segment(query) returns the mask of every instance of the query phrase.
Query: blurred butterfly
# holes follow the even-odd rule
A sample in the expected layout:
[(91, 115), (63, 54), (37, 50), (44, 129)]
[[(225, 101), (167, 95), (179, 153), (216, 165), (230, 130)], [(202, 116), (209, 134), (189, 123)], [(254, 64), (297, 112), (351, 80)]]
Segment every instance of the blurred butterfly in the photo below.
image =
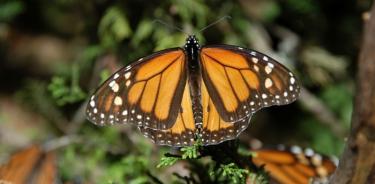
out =
[(199, 137), (204, 145), (216, 144), (235, 138), (248, 126), (251, 116), (258, 110), (264, 107), (288, 104), (296, 100), (299, 94), (299, 86), (295, 77), (288, 69), (270, 57), (256, 51), (236, 46), (226, 45), (211, 45), (200, 47), (196, 36), (192, 35), (187, 38), (184, 48), (172, 48), (157, 52), (149, 56), (140, 59), (116, 72), (96, 90), (89, 101), (86, 113), (89, 120), (98, 125), (109, 125), (117, 123), (128, 123), (137, 125), (142, 133), (147, 137), (153, 140), (156, 144), (174, 146), (178, 147), (192, 145)]
[(328, 177), (335, 171), (337, 163), (335, 160), (319, 154), (314, 152), (312, 149), (308, 148), (303, 150), (303, 149), (297, 146), (292, 146), (292, 147), (281, 149), (267, 149), (251, 150), (255, 155), (251, 158), (253, 163), (259, 167), (264, 166), (264, 169), (269, 173), (272, 183), (287, 184), (307, 184), (311, 183), (313, 177), (315, 183), (328, 183)]
[(14, 153), (11, 157), (8, 162), (0, 166), (0, 184), (21, 184), (25, 183), (36, 184), (49, 184), (56, 183), (57, 174), (57, 170), (56, 165), (55, 156), (54, 152), (49, 152), (45, 153), (39, 146), (33, 145), (21, 151)]

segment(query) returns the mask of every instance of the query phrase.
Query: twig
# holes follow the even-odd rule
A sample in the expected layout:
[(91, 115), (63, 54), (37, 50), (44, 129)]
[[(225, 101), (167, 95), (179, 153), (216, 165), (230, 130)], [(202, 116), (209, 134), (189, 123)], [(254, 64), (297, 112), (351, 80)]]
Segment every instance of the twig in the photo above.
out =
[(154, 183), (159, 184), (163, 184), (163, 182), (158, 179), (158, 178), (154, 176), (148, 171), (147, 170), (146, 174)]
[(174, 171), (173, 175), (180, 179), (185, 181), (187, 183), (185, 184), (190, 184), (190, 180), (189, 177), (185, 176), (182, 176), (175, 172)]
[(357, 84), (352, 122), (351, 133), (343, 154), (340, 160), (340, 163), (337, 170), (331, 179), (330, 183), (334, 184), (343, 183), (354, 184), (371, 183), (375, 183), (374, 177), (375, 173), (374, 167), (375, 163), (375, 101), (375, 33), (375, 3), (373, 5), (368, 23), (366, 23), (362, 46), (358, 62)]
[(82, 140), (79, 136), (75, 135), (66, 135), (68, 136), (63, 136), (49, 141), (44, 144), (43, 143), (43, 148), (46, 152), (57, 149), (61, 147), (63, 147), (73, 143), (81, 142)]

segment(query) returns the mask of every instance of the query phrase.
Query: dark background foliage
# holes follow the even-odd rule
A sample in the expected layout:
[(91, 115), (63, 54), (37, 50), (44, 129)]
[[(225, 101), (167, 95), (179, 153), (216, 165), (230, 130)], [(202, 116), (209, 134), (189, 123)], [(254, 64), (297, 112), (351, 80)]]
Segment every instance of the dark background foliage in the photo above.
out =
[(362, 30), (362, 19), (371, 2), (366, 0), (349, 1), (331, 0), (254, 0), (220, 1), (216, 0), (202, 1), (173, 0), (169, 1), (124, 0), (114, 1), (103, 0), (81, 1), (65, 0), (43, 1), (2, 0), (0, 6), (0, 161), (4, 162), (13, 151), (33, 143), (52, 143), (57, 146), (59, 174), (62, 181), (88, 181), (101, 183), (129, 181), (135, 183), (143, 183), (148, 181), (150, 173), (165, 182), (179, 181), (172, 172), (186, 173), (182, 163), (163, 169), (156, 168), (161, 155), (170, 149), (154, 145), (131, 126), (98, 127), (86, 121), (83, 113), (88, 95), (107, 77), (118, 68), (160, 49), (183, 46), (186, 34), (154, 22), (157, 18), (180, 28), (187, 32), (196, 32), (210, 23), (227, 14), (233, 18), (221, 22), (203, 32), (196, 33), (202, 44), (213, 44), (222, 43), (243, 46), (263, 52), (275, 58), (295, 72), (303, 86), (301, 97), (298, 101), (290, 105), (264, 109), (255, 114), (248, 129), (240, 137), (240, 141), (244, 148), (249, 148), (255, 138), (261, 140), (264, 145), (295, 144), (306, 147), (311, 147), (325, 154), (340, 155), (348, 132), (352, 109), (352, 100), (354, 84), (353, 79)]

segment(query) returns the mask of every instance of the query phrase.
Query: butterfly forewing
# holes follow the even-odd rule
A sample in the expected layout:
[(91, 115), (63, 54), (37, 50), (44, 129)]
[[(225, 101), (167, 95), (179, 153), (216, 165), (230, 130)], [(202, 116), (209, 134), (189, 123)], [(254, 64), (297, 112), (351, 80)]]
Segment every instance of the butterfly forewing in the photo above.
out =
[(290, 71), (270, 57), (255, 51), (234, 46), (226, 45), (219, 45), (217, 46), (206, 46), (201, 49), (200, 60), (202, 68), (202, 74), (203, 80), (207, 88), (209, 94), (220, 116), (224, 121), (231, 122), (236, 122), (250, 116), (256, 111), (264, 107), (275, 105), (281, 105), (291, 103), (298, 97), (299, 89), (296, 79)]
[(178, 115), (179, 108), (181, 105), (182, 94), (186, 83), (186, 66), (185, 55), (182, 49), (176, 48), (158, 52), (145, 58), (142, 58), (136, 62), (119, 70), (100, 86), (91, 98), (87, 108), (87, 116), (89, 120), (96, 124), (101, 125), (119, 123), (131, 123), (139, 126), (157, 129), (167, 129), (172, 127)]

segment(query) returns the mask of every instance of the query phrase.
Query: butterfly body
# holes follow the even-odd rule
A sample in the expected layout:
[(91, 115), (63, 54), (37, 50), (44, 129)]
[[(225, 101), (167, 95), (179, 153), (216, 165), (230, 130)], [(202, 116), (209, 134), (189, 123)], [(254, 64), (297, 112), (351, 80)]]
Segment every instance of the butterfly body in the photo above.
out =
[(139, 60), (119, 70), (100, 86), (91, 98), (86, 111), (88, 119), (94, 123), (100, 125), (119, 123), (128, 123), (137, 125), (142, 133), (159, 145), (182, 146), (192, 145), (199, 137), (204, 145), (217, 144), (224, 141), (236, 138), (248, 125), (252, 115), (261, 108), (273, 105), (284, 105), (292, 102), (298, 97), (299, 89), (296, 79), (290, 71), (270, 57), (258, 52), (240, 47), (227, 45), (200, 46), (195, 36), (191, 35), (187, 39), (183, 48), (174, 48), (160, 51)]
[(201, 103), (201, 85), (200, 83), (202, 79), (201, 76), (200, 65), (198, 61), (198, 56), (200, 48), (200, 46), (195, 36), (189, 36), (186, 41), (186, 43), (184, 47), (188, 62), (187, 62), (190, 95), (192, 100), (193, 117), (194, 115), (195, 127), (199, 130), (196, 132), (199, 132), (202, 127), (203, 121), (203, 111)]

